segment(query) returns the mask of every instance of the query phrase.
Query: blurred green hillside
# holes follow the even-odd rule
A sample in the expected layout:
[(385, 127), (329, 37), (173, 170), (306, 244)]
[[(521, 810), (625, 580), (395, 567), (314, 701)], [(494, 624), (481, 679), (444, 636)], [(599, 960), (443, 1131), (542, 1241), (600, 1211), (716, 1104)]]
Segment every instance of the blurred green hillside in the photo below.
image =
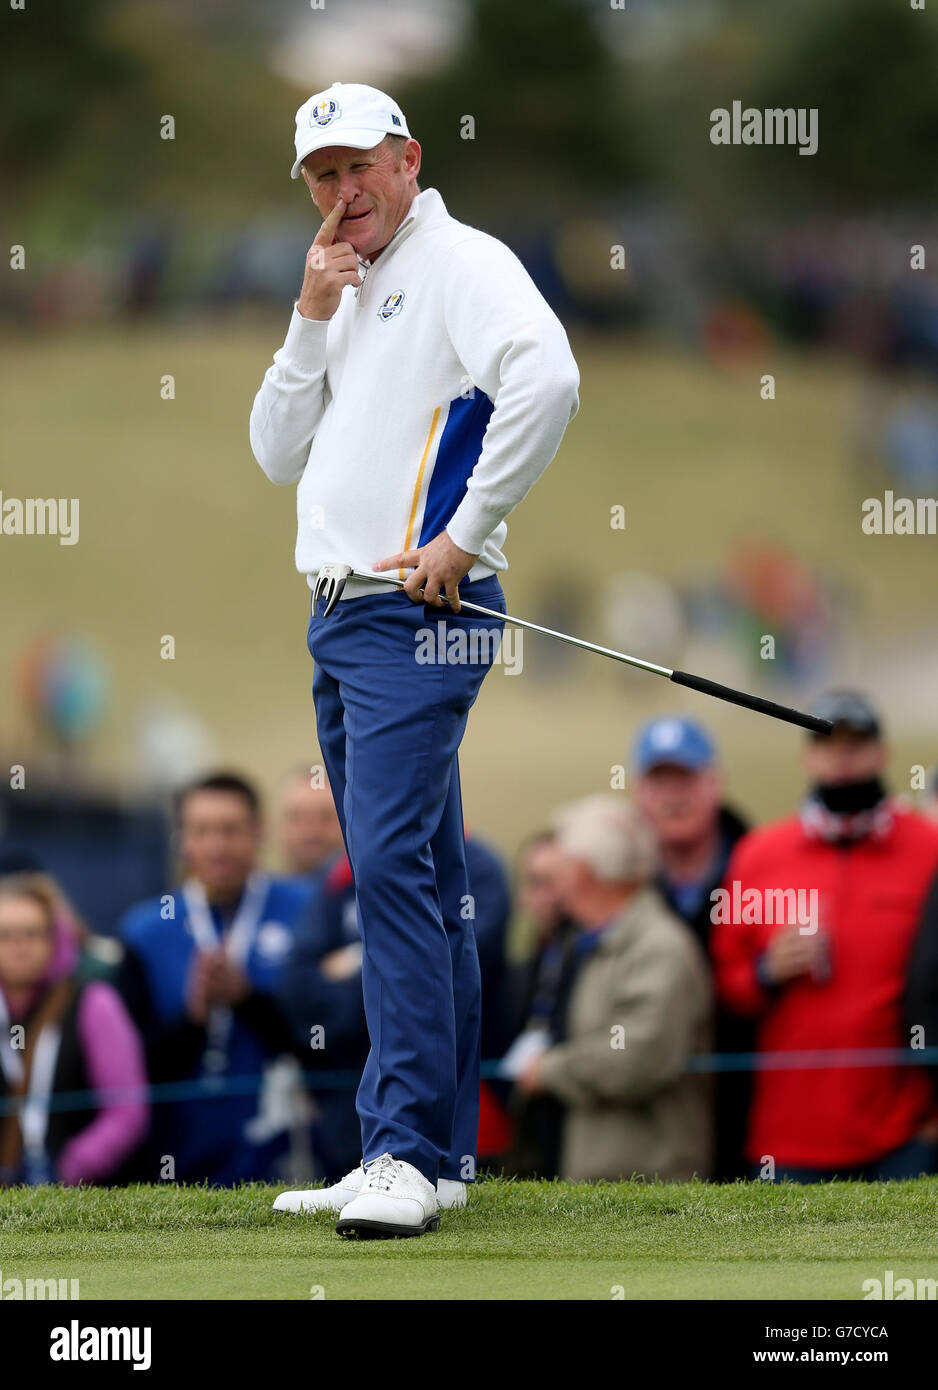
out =
[[(0, 747), (19, 754), (27, 734), (10, 691), (14, 661), (31, 634), (50, 625), (81, 633), (102, 651), (115, 676), (111, 714), (90, 752), (96, 770), (134, 781), (131, 719), (147, 695), (178, 694), (216, 733), (225, 761), (252, 771), (269, 790), (288, 765), (317, 758), (305, 632), (309, 594), (293, 567), (294, 493), (269, 484), (251, 456), (246, 429), (251, 400), (286, 325), (278, 317), (260, 324), (84, 332), (3, 344), (1, 368), (5, 495), (80, 497), (80, 543), (68, 548), (52, 537), (0, 536), (0, 625), (2, 629)], [(848, 465), (847, 423), (862, 382), (853, 367), (828, 359), (773, 355), (779, 399), (760, 401), (756, 370), (717, 370), (661, 344), (585, 339), (574, 342), (583, 377), (581, 410), (552, 466), (509, 523), (507, 593), (511, 611), (535, 617), (544, 590), (561, 576), (584, 593), (583, 635), (604, 641), (599, 612), (606, 583), (621, 571), (644, 571), (673, 580), (721, 565), (742, 538), (782, 538), (797, 555), (839, 577), (862, 616), (862, 636), (843, 655), (842, 668), (898, 707), (918, 654), (934, 650), (935, 538), (861, 536), (859, 500), (884, 480), (857, 476)], [(472, 716), (463, 755), (467, 812), (511, 847), (563, 796), (607, 787), (610, 765), (623, 762), (638, 718), (655, 709), (692, 708), (718, 730), (737, 797), (760, 816), (784, 811), (799, 786), (797, 731), (616, 667), (584, 652), (556, 683), (494, 670)], [(904, 710), (895, 766), (907, 787), (909, 764), (935, 758), (926, 729)], [(693, 644), (670, 660), (728, 679), (724, 653)], [(160, 399), (160, 378), (167, 372), (176, 378), (176, 400)], [(626, 506), (625, 531), (610, 529), (609, 508)], [(175, 637), (176, 660), (159, 659), (163, 635)], [(899, 641), (902, 660), (888, 657)]]

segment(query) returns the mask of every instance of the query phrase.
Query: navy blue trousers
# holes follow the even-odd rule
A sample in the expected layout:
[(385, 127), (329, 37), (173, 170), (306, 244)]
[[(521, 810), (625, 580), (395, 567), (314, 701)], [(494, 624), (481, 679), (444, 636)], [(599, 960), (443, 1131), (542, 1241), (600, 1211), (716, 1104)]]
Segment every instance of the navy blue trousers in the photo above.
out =
[[(363, 992), (371, 1048), (357, 1095), (364, 1162), (386, 1152), (413, 1165), (435, 1184), (440, 1177), (470, 1181), (474, 1176), (478, 1124), (481, 996), (480, 975), (466, 865), (458, 754), (469, 711), (498, 649), (503, 621), (416, 604), (400, 591), (341, 600), (326, 619), (321, 600), (310, 620), (307, 645), (315, 663), (313, 686), (318, 736), (354, 877), (363, 947)], [(460, 596), (504, 613), (505, 599), (498, 578), (494, 575), (459, 586)]]

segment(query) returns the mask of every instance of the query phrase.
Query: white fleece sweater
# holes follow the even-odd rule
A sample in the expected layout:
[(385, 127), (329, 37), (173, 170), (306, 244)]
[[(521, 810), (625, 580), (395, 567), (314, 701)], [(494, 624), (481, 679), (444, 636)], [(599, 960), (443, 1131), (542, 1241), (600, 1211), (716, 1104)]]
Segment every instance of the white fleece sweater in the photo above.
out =
[[(503, 243), (450, 217), (436, 189), (420, 192), (390, 242), (373, 264), (362, 262), (363, 286), (345, 288), (335, 317), (324, 322), (302, 318), (295, 306), (287, 334), (255, 398), (250, 421), (250, 445), (265, 474), (277, 484), (298, 483), (296, 564), (312, 586), (321, 563), (341, 561), (368, 573), (381, 558), (426, 543), (445, 528), (457, 546), (479, 557), (468, 575), (473, 580), (508, 567), (502, 549), (507, 531), (505, 519), (547, 467), (578, 404), (579, 375), (564, 330), (519, 261)], [(381, 591), (377, 585), (348, 582), (343, 598)]]

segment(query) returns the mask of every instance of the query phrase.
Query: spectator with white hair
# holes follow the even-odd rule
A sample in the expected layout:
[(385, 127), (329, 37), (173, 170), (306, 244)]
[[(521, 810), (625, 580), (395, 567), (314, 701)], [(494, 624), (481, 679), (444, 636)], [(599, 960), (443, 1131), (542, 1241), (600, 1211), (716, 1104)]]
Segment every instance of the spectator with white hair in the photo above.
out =
[(557, 840), (564, 856), (560, 887), (567, 911), (580, 927), (560, 1008), (554, 1012), (549, 1046), (526, 1064), (517, 1081), (525, 1095), (552, 1094), (565, 1105), (561, 1150), (560, 1176), (573, 1180), (621, 1179), (636, 1176), (678, 1181), (709, 1176), (712, 1144), (709, 1088), (705, 1077), (687, 1072), (690, 1057), (710, 1044), (712, 997), (705, 958), (691, 931), (668, 909), (652, 885), (657, 866), (654, 834), (633, 806), (614, 794), (588, 797), (561, 809), (556, 819)]

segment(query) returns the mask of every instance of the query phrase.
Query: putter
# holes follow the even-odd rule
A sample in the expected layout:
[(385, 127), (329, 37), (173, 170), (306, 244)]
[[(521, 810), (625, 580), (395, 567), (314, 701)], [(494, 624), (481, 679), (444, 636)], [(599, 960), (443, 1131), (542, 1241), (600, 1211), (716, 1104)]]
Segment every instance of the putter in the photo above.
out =
[[(692, 674), (646, 661), (537, 624), (461, 599), (461, 609), (501, 619), (515, 626), (542, 634), (667, 679), (676, 684), (820, 734), (829, 735), (833, 728), (832, 722), (726, 686)], [(313, 609), (322, 598), (326, 601), (323, 617), (329, 616), (337, 603), (349, 578), (379, 584), (389, 583), (403, 589), (405, 581), (388, 576), (356, 571), (346, 564), (328, 563), (320, 567), (313, 593)]]

